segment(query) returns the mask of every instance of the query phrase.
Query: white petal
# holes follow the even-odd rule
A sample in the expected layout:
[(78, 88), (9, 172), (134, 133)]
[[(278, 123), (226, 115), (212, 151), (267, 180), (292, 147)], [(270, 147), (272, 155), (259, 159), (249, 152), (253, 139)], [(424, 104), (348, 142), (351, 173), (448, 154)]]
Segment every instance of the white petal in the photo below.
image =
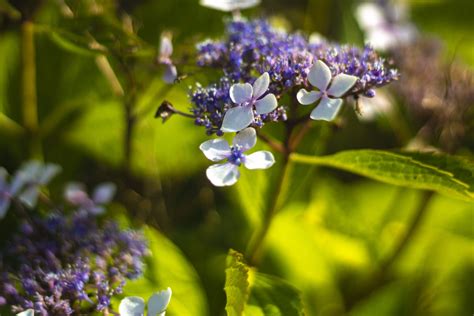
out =
[(31, 208), (35, 207), (38, 199), (39, 194), (39, 190), (37, 186), (31, 186), (24, 190), (18, 197), (19, 200), (30, 208)]
[(163, 81), (164, 81), (169, 84), (174, 84), (177, 78), (177, 68), (172, 64), (166, 64), (165, 66), (165, 70), (163, 76)]
[(297, 99), (300, 104), (305, 105), (311, 104), (315, 102), (320, 98), (321, 94), (320, 92), (313, 91), (309, 92), (304, 89), (300, 89), (297, 94)]
[(233, 146), (238, 145), (242, 147), (243, 151), (246, 151), (250, 149), (255, 146), (256, 142), (256, 132), (254, 128), (248, 127), (250, 128), (246, 128), (238, 133), (234, 138), (233, 141)]
[(228, 143), (225, 139), (221, 138), (215, 138), (217, 139), (212, 139), (205, 142), (200, 145), (200, 149), (209, 160), (214, 161), (219, 161), (227, 158), (230, 153), (230, 147)]
[(222, 125), (221, 130), (224, 132), (237, 132), (249, 126), (253, 122), (254, 118), (253, 111), (251, 106), (238, 106), (228, 110), (225, 114)]
[(379, 4), (366, 2), (361, 4), (357, 7), (355, 16), (359, 25), (365, 30), (369, 30), (375, 28), (381, 28), (387, 22), (384, 16), (383, 10)]
[(207, 168), (206, 173), (207, 177), (213, 185), (218, 186), (230, 186), (236, 183), (240, 176), (237, 166), (230, 163), (225, 163), (223, 164), (216, 164), (211, 166)]
[(57, 165), (52, 164), (48, 164), (42, 169), (41, 174), (38, 180), (39, 183), (43, 185), (47, 184), (49, 181), (61, 171), (61, 167), (60, 167)]
[(255, 6), (259, 4), (261, 0), (201, 0), (200, 3), (203, 6), (223, 11), (228, 12), (234, 11), (236, 10), (249, 8)]
[(34, 316), (34, 311), (33, 309), (30, 309), (26, 310), (15, 315), (20, 316)]
[(72, 182), (67, 184), (64, 193), (64, 198), (70, 203), (74, 205), (78, 205), (89, 199), (88, 195), (85, 191), (85, 189), (83, 185), (79, 183)]
[(168, 58), (172, 55), (173, 51), (173, 46), (171, 40), (170, 34), (163, 33), (161, 36), (160, 49), (160, 57)]
[(172, 293), (171, 288), (168, 287), (167, 289), (153, 294), (149, 299), (148, 302), (148, 316), (156, 316), (166, 311), (167, 308), (171, 299), (171, 297)]
[(230, 97), (233, 102), (237, 104), (241, 104), (245, 102), (247, 102), (252, 98), (253, 90), (252, 86), (248, 83), (243, 83), (245, 84), (236, 84), (232, 85), (229, 91)]
[(277, 108), (278, 104), (277, 100), (274, 94), (268, 94), (263, 98), (259, 100), (257, 100), (255, 104), (256, 112), (258, 114), (266, 114), (271, 112)]
[(270, 82), (270, 78), (269, 73), (265, 72), (258, 78), (256, 80), (253, 85), (253, 97), (256, 99), (260, 98), (268, 89)]
[(127, 297), (123, 299), (120, 303), (119, 308), (119, 312), (120, 316), (144, 316), (145, 304), (144, 300), (140, 297), (133, 296), (131, 297)]
[(337, 115), (341, 108), (342, 103), (343, 103), (342, 99), (338, 99), (322, 98), (320, 103), (318, 105), (311, 113), (310, 117), (314, 120), (319, 120), (332, 121)]
[(4, 197), (0, 197), (0, 219), (3, 219), (5, 216), (7, 212), (9, 207), (10, 207), (11, 201), (9, 198)]
[(334, 78), (330, 87), (328, 91), (328, 94), (335, 97), (341, 97), (341, 96), (352, 88), (358, 79), (357, 77), (349, 75), (343, 74), (339, 74)]
[(115, 194), (116, 190), (116, 185), (112, 183), (102, 183), (95, 188), (93, 195), (93, 200), (95, 203), (104, 204), (110, 202)]
[(256, 152), (246, 156), (245, 159), (244, 164), (246, 168), (251, 169), (266, 169), (271, 167), (275, 162), (274, 157), (272, 153), (268, 151), (259, 151), (257, 152)]
[(311, 84), (316, 87), (320, 90), (322, 91), (326, 91), (330, 81), (332, 77), (331, 72), (328, 66), (323, 62), (319, 60), (310, 68), (308, 75), (308, 79)]

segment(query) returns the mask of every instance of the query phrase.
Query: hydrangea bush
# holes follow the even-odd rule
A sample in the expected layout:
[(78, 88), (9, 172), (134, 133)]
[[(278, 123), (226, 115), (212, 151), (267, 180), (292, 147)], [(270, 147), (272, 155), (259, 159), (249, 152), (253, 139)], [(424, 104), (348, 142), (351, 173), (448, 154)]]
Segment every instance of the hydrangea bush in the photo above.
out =
[[(325, 9), (309, 0), (303, 28), (312, 30), (315, 7), (328, 17), (329, 28), (352, 28), (357, 21), (361, 32), (342, 36), (361, 45), (333, 42), (318, 34), (288, 29), (292, 17), (264, 16), (255, 8), (261, 0), (200, 0), (201, 10), (215, 9), (226, 13), (209, 12), (204, 21), (189, 1), (189, 8), (173, 2), (115, 0), (0, 1), (0, 60), (8, 61), (0, 71), (0, 163), (8, 167), (0, 169), (0, 315), (98, 315), (137, 316), (192, 315), (260, 315), (379, 314), (389, 310), (397, 314), (455, 315), (471, 308), (471, 285), (462, 283), (472, 271), (471, 252), (465, 225), (474, 200), (474, 167), (470, 147), (474, 125), (472, 71), (456, 60), (446, 62), (436, 41), (426, 40), (410, 21), (404, 5), (390, 0), (352, 1)], [(447, 249), (455, 253), (460, 278), (428, 263), (450, 266)], [(435, 231), (420, 229), (429, 211), (442, 214)], [(264, 1), (269, 14), (285, 1)], [(50, 91), (48, 72), (55, 68), (54, 90)], [(444, 284), (457, 279), (455, 291), (445, 291)], [(158, 102), (162, 102), (154, 115), (167, 125), (155, 124), (152, 113)], [(7, 171), (28, 159), (34, 159), (11, 174)], [(344, 14), (342, 23), (333, 17), (335, 7)], [(206, 38), (211, 25), (219, 28), (213, 37)], [(91, 185), (64, 181), (72, 176)], [(302, 2), (285, 3), (297, 12)], [(412, 242), (418, 232), (425, 233), (417, 244)], [(405, 250), (415, 245), (416, 258)], [(256, 10), (247, 17), (240, 12), (245, 9)], [(445, 299), (446, 292), (454, 293), (455, 299)], [(20, 102), (9, 96), (21, 92)], [(10, 76), (16, 66), (22, 75)], [(41, 161), (60, 161), (61, 167)], [(4, 126), (8, 147), (4, 154)], [(21, 77), (21, 86), (15, 87), (16, 77)], [(326, 166), (339, 172), (321, 171)]]

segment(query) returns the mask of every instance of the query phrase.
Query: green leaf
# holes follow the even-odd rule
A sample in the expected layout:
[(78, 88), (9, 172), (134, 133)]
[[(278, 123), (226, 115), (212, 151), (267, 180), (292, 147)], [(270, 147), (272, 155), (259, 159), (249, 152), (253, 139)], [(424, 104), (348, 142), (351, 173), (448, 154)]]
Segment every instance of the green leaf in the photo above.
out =
[(466, 200), (474, 199), (474, 163), (465, 158), (440, 154), (400, 152), (392, 152), (377, 150), (352, 150), (340, 152), (336, 154), (322, 157), (293, 154), (291, 158), (294, 162), (333, 167), (339, 169), (355, 173), (373, 179), (390, 184), (412, 188), (430, 190)]
[(299, 291), (286, 282), (276, 277), (256, 272), (252, 270), (244, 263), (243, 255), (230, 249), (227, 259), (225, 290), (227, 298), (226, 310), (228, 316), (243, 316), (297, 316), (304, 315)]
[(273, 276), (257, 273), (255, 277), (255, 281), (252, 285), (250, 298), (248, 303), (248, 307), (245, 312), (245, 315), (250, 316), (258, 315), (273, 316), (297, 316), (304, 315), (302, 303), (299, 291), (286, 282)]
[(233, 250), (230, 250), (227, 259), (226, 277), (224, 290), (226, 291), (227, 303), (225, 308), (228, 316), (237, 316), (242, 315), (249, 295), (249, 284), (248, 280), (249, 276), (249, 269), (243, 262), (243, 255)]
[(153, 228), (147, 227), (145, 230), (145, 235), (149, 243), (149, 247), (152, 254), (146, 261), (146, 269), (144, 277), (132, 282), (128, 282), (124, 289), (124, 296), (140, 296), (147, 300), (154, 292), (170, 287), (173, 291), (173, 295), (168, 309), (166, 315), (190, 315), (201, 316), (208, 315), (208, 309), (204, 292), (198, 276), (194, 269), (181, 252), (173, 243), (160, 233)]

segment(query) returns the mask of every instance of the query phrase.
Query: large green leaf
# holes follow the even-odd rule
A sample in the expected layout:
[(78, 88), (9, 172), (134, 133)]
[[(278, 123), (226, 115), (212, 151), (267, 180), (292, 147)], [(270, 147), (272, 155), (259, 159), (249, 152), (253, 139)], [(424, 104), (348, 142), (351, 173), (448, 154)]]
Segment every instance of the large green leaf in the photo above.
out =
[(256, 272), (250, 268), (244, 263), (242, 254), (230, 249), (227, 259), (225, 290), (227, 298), (226, 310), (228, 316), (297, 316), (304, 315), (299, 291), (286, 282), (276, 277)]
[(146, 261), (146, 269), (144, 277), (132, 282), (128, 282), (124, 289), (124, 296), (140, 296), (146, 299), (159, 290), (171, 287), (173, 294), (167, 313), (169, 316), (188, 315), (203, 316), (208, 314), (208, 310), (205, 295), (200, 280), (194, 269), (181, 252), (171, 241), (154, 229), (148, 227), (145, 230), (145, 235), (149, 243), (149, 247), (152, 254)]
[(297, 154), (292, 155), (291, 159), (295, 162), (332, 167), (348, 171), (383, 182), (406, 187), (436, 191), (440, 193), (467, 200), (474, 200), (474, 163), (466, 158), (438, 154), (382, 151), (378, 150), (350, 150), (327, 156), (308, 156)]

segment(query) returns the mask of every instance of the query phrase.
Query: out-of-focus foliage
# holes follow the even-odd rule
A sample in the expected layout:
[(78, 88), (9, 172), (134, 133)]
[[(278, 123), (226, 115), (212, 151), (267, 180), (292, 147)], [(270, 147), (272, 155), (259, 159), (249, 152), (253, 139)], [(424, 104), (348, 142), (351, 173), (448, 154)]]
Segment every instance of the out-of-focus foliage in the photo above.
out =
[[(464, 158), (386, 151), (405, 146), (418, 132), (417, 118), (408, 110), (404, 100), (395, 94), (394, 111), (369, 122), (360, 122), (351, 109), (344, 110), (335, 125), (317, 123), (301, 143), (300, 150), (315, 165), (293, 164), (278, 202), (282, 209), (275, 217), (264, 243), (258, 270), (248, 266), (237, 252), (227, 253), (231, 248), (243, 254), (254, 231), (262, 225), (278, 175), (281, 158), (276, 154), (275, 170), (244, 172), (236, 187), (223, 190), (211, 187), (203, 172), (208, 163), (197, 148), (207, 137), (190, 121), (173, 117), (164, 125), (154, 117), (155, 111), (164, 99), (172, 101), (174, 107), (185, 112), (189, 111), (188, 86), (204, 76), (193, 68), (181, 70), (189, 75), (170, 87), (162, 81), (163, 70), (155, 61), (161, 32), (172, 31), (175, 53), (191, 60), (195, 41), (222, 36), (225, 14), (200, 6), (197, 0), (139, 1), (59, 0), (42, 2), (35, 14), (36, 78), (39, 124), (34, 136), (40, 141), (44, 160), (61, 165), (64, 171), (44, 193), (61, 196), (61, 184), (71, 180), (84, 182), (90, 187), (108, 180), (117, 184), (117, 199), (104, 217), (115, 217), (125, 229), (143, 227), (152, 254), (146, 261), (145, 277), (126, 284), (123, 295), (112, 302), (116, 309), (122, 297), (134, 295), (147, 298), (158, 289), (171, 287), (174, 293), (166, 315), (223, 315), (225, 310), (231, 315), (309, 315), (471, 315), (474, 311), (473, 204), (473, 122), (466, 122), (466, 134), (454, 153)], [(10, 173), (29, 157), (29, 133), (22, 124), (22, 72), (21, 1), (0, 1), (0, 162)], [(363, 36), (354, 18), (356, 0), (262, 0), (262, 6), (245, 11), (248, 16), (268, 16), (273, 24), (309, 33), (318, 32), (330, 39), (362, 46)], [(419, 31), (439, 39), (445, 49), (439, 57), (448, 66), (453, 58), (471, 72), (474, 66), (473, 1), (429, 1), (404, 0)], [(130, 171), (124, 168), (125, 105), (131, 94), (134, 99), (135, 126)], [(13, 231), (12, 220), (17, 214), (12, 208), (0, 226), (2, 238)], [(280, 126), (268, 126), (269, 133), (277, 139), (284, 134)], [(428, 193), (415, 189), (430, 189), (444, 194), (434, 193), (426, 203)], [(133, 33), (123, 28), (130, 21), (134, 27)], [(116, 74), (110, 77), (105, 59)], [(260, 141), (256, 150), (270, 149)], [(384, 162), (369, 165), (366, 159)], [(373, 151), (351, 151), (363, 148), (377, 149)], [(418, 219), (420, 205), (426, 208)], [(5, 307), (0, 307), (1, 314), (8, 315)], [(395, 166), (404, 172), (394, 174)], [(416, 172), (407, 177), (407, 170)]]

